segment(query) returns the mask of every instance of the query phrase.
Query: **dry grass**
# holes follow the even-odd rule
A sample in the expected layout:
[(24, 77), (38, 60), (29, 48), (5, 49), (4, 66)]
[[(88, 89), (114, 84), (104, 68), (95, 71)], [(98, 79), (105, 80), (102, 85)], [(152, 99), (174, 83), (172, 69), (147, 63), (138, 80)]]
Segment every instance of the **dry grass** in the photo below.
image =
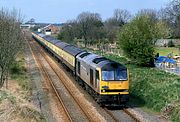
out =
[(25, 61), (24, 56), (25, 55), (21, 54), (17, 57), (16, 61), (18, 61), (14, 63), (11, 68), (11, 78), (8, 82), (8, 89), (4, 88), (0, 89), (0, 122), (44, 122), (45, 120), (40, 112), (39, 108), (38, 108), (31, 103), (30, 100), (31, 87), (30, 80), (27, 73), (25, 69), (26, 69)]

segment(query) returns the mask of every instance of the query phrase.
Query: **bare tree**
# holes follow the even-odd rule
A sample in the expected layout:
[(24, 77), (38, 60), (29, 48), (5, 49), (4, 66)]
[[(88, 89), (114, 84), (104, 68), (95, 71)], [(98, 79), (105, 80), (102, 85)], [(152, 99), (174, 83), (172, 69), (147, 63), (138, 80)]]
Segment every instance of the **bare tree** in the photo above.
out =
[(89, 40), (100, 38), (102, 37), (101, 34), (103, 33), (99, 33), (102, 28), (101, 28), (103, 25), (102, 20), (99, 14), (97, 13), (84, 12), (80, 14), (79, 14), (77, 18), (77, 21), (79, 29), (81, 35), (84, 39), (85, 42), (84, 43), (86, 48), (87, 42)]
[(0, 89), (3, 85), (5, 80), (8, 76), (9, 69), (12, 64), (14, 61), (17, 55), (22, 48), (23, 42), (23, 35), (20, 28), (21, 17), (20, 13), (15, 10), (11, 11), (11, 12), (7, 10), (1, 9), (0, 12)]
[(167, 17), (166, 17), (168, 21), (169, 21), (171, 25), (174, 30), (173, 33), (174, 33), (174, 37), (179, 37), (180, 39), (180, 0), (174, 0), (170, 2), (166, 8), (166, 13)]
[(113, 17), (117, 22), (119, 26), (121, 26), (128, 22), (131, 18), (131, 16), (130, 12), (126, 10), (116, 9), (114, 11), (114, 16)]
[(143, 9), (139, 11), (138, 10), (137, 16), (148, 16), (148, 17), (151, 21), (155, 23), (156, 22), (158, 21), (158, 15), (157, 17), (158, 13), (156, 10), (152, 9)]
[(75, 43), (73, 41), (77, 34), (77, 32), (76, 27), (77, 29), (76, 25), (77, 27), (77, 22), (74, 20), (70, 20), (72, 21), (68, 21), (67, 24), (66, 22), (62, 28), (61, 32), (58, 34), (58, 39), (62, 40), (68, 43)]
[(35, 19), (33, 18), (32, 18), (26, 23), (33, 24), (35, 23)]
[(106, 20), (104, 26), (107, 33), (107, 37), (110, 42), (116, 42), (117, 39), (115, 38), (118, 36), (116, 36), (118, 32), (119, 32), (121, 28), (124, 24), (128, 23), (132, 17), (132, 16), (129, 11), (126, 10), (116, 9), (114, 11), (113, 17), (110, 18)]

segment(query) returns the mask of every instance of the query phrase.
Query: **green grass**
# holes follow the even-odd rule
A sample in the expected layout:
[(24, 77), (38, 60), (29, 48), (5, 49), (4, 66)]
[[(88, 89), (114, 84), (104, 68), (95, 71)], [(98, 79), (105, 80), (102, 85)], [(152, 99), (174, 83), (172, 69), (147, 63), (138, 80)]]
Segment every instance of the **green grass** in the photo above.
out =
[(95, 53), (100, 54), (108, 58), (123, 64), (126, 65), (129, 71), (130, 79), (130, 90), (131, 100), (133, 100), (129, 103), (132, 103), (145, 109), (148, 109), (145, 111), (154, 111), (155, 113), (163, 111), (162, 110), (162, 109), (169, 105), (171, 105), (175, 107), (172, 111), (168, 113), (172, 121), (176, 121), (174, 122), (180, 121), (180, 80), (179, 76), (164, 72), (159, 70), (155, 68), (144, 67), (140, 67), (136, 65), (130, 64), (125, 57), (120, 57), (113, 55), (103, 54), (99, 51), (95, 51)]
[(162, 56), (166, 56), (170, 53), (173, 53), (173, 55), (180, 55), (180, 50), (179, 52), (178, 48), (172, 47), (156, 47), (155, 50), (155, 52), (160, 54)]

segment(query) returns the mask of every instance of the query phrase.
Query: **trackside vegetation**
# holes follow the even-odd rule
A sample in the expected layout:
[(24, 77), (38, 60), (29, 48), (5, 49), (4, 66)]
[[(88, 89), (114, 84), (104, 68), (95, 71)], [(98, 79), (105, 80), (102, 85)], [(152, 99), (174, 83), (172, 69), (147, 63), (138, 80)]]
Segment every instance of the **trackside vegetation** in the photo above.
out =
[(155, 68), (145, 67), (141, 67), (131, 63), (124, 57), (120, 57), (116, 55), (108, 54), (103, 54), (99, 51), (95, 51), (95, 53), (100, 54), (108, 58), (123, 64), (126, 65), (129, 71), (130, 75), (130, 93), (131, 97), (130, 102), (132, 100), (137, 102), (132, 104), (143, 107), (155, 112), (159, 112), (164, 115), (170, 118), (170, 120), (174, 121), (175, 122), (179, 122), (180, 120), (180, 92), (180, 77), (176, 75), (172, 74), (159, 70)]
[(31, 89), (32, 85), (31, 86), (30, 81), (27, 71), (25, 64), (24, 54), (22, 53), (20, 53), (16, 59), (10, 67), (10, 75), (12, 80), (16, 80), (20, 86), (21, 86), (23, 90), (27, 91), (31, 91), (32, 87)]

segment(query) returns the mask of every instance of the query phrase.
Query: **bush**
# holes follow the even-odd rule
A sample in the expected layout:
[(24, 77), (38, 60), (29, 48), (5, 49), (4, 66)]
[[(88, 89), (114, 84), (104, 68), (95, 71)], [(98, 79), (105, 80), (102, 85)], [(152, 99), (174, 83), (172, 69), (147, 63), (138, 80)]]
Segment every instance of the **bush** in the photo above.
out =
[(151, 20), (149, 16), (141, 15), (134, 18), (131, 22), (123, 26), (123, 27), (122, 31), (118, 34), (119, 46), (124, 52), (127, 57), (132, 61), (137, 64), (143, 66), (154, 66), (154, 51), (155, 53), (154, 47), (155, 39), (161, 37), (165, 34), (161, 32), (161, 28), (164, 27), (164, 24), (160, 24), (160, 26), (157, 22), (151, 21)]
[(11, 70), (10, 68), (12, 74), (20, 74), (22, 72), (22, 68), (19, 63), (16, 62), (12, 64), (14, 65), (11, 66)]
[(26, 68), (24, 66), (24, 61), (22, 60), (18, 61), (17, 61), (12, 64), (10, 70), (11, 68), (11, 78), (17, 81), (20, 86), (25, 90), (30, 90), (31, 88), (31, 86), (29, 82), (29, 78), (26, 72)]

